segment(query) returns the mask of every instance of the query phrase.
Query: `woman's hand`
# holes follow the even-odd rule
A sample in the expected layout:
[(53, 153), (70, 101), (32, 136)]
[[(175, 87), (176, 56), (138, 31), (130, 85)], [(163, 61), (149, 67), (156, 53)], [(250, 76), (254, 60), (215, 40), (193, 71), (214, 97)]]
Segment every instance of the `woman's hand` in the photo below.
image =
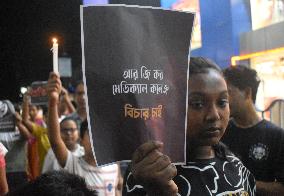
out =
[(14, 117), (15, 115), (15, 119), (16, 125), (20, 125), (18, 124), (22, 123), (22, 119), (21, 115), (17, 112), (15, 112)]
[(59, 96), (61, 92), (62, 86), (61, 81), (59, 75), (53, 72), (51, 72), (49, 76), (47, 87), (47, 92), (49, 100), (49, 103), (52, 105), (57, 105), (59, 101)]
[(149, 195), (170, 195), (170, 196), (178, 194), (178, 188), (172, 179), (177, 175), (177, 171), (175, 166), (171, 162), (169, 157), (160, 152), (160, 148), (164, 145), (160, 142), (154, 141), (150, 141), (140, 146), (135, 152), (132, 159), (131, 171), (136, 181), (143, 186)]

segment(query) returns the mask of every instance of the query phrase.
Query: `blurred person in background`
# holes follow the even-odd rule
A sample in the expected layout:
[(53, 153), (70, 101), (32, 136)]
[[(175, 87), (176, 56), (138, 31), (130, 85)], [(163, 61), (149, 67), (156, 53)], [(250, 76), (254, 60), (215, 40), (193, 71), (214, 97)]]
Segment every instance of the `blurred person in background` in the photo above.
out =
[[(85, 148), (85, 155), (81, 157), (77, 157), (70, 152), (63, 141), (60, 134), (60, 126), (58, 120), (58, 107), (56, 107), (58, 103), (61, 90), (61, 83), (60, 78), (57, 74), (52, 72), (49, 77), (47, 88), (48, 96), (48, 110), (49, 110), (47, 122), (49, 131), (48, 133), (52, 148), (59, 164), (63, 169), (69, 172), (80, 176), (85, 178), (87, 185), (92, 189), (96, 190), (99, 196), (106, 196), (104, 195), (112, 196), (116, 195), (117, 188), (122, 186), (119, 186), (120, 178), (119, 166), (116, 164), (109, 165), (104, 167), (97, 167), (97, 166), (92, 150), (89, 133), (88, 132), (88, 124), (86, 120), (81, 123), (80, 130), (81, 145)], [(118, 194), (122, 190), (119, 190)]]
[(40, 114), (40, 111), (43, 109), (39, 106), (34, 105), (30, 103), (29, 104), (29, 116), (31, 121), (39, 125), (44, 127), (45, 126), (46, 126), (45, 122)]
[[(62, 139), (69, 151), (73, 154), (78, 157), (80, 157), (84, 155), (84, 149), (79, 143), (78, 145), (79, 137), (79, 132), (76, 121), (73, 118), (67, 117), (60, 122), (60, 134)], [(50, 148), (45, 158), (43, 166), (42, 173), (45, 173), (49, 171), (58, 170), (60, 169), (60, 167), (55, 156), (53, 151), (52, 148)]]
[(62, 90), (61, 92), (59, 104), (58, 103), (59, 121), (60, 121), (66, 117), (67, 116), (75, 112), (76, 112), (76, 110), (73, 104), (72, 103), (71, 99), (67, 90), (63, 87), (62, 86)]
[(69, 116), (75, 119), (77, 123), (79, 128), (80, 128), (80, 124), (85, 120), (87, 119), (86, 106), (85, 94), (84, 85), (83, 81), (79, 81), (76, 86), (75, 91), (75, 95), (74, 99), (76, 104), (76, 111)]
[(5, 157), (6, 163), (6, 173), (8, 185), (10, 190), (14, 189), (21, 185), (22, 183), (27, 181), (27, 174), (26, 169), (27, 165), (26, 156), (26, 146), (27, 140), (32, 136), (22, 122), (22, 119), (19, 113), (14, 111), (14, 107), (10, 101), (6, 101), (8, 108), (6, 115), (12, 115), (15, 121), (15, 125), (14, 131), (0, 131), (0, 142), (7, 148), (8, 152)]
[[(28, 128), (29, 131), (36, 140), (37, 142), (36, 149), (32, 148), (30, 152), (29, 157), (31, 171), (36, 170), (35, 172), (35, 176), (33, 176), (33, 178), (39, 175), (41, 172), (45, 156), (46, 156), (48, 149), (49, 151), (50, 145), (49, 140), (47, 134), (47, 128), (44, 119), (47, 114), (47, 109), (46, 107), (42, 107), (43, 113), (43, 120), (42, 125), (39, 125), (35, 120), (35, 116), (38, 115), (33, 113), (36, 111), (30, 111), (30, 98), (28, 94), (25, 94), (23, 99), (22, 116), (24, 125)], [(35, 107), (32, 107), (32, 110), (35, 110)]]
[[(38, 145), (37, 140), (35, 136), (31, 135), (31, 136), (33, 136), (28, 139), (27, 151), (28, 169), (28, 176), (30, 180), (32, 180), (36, 178), (36, 177), (40, 175), (39, 157), (38, 150)], [(30, 97), (28, 92), (24, 94), (22, 108), (22, 115), (23, 113), (23, 108), (25, 108), (25, 114), (30, 121), (38, 125), (38, 126), (42, 126), (45, 127), (46, 125), (44, 121), (40, 116), (39, 113), (41, 108), (38, 106), (32, 105), (30, 102)]]
[(239, 66), (230, 67), (224, 70), (224, 75), (227, 82), (229, 93), (230, 115), (232, 117), (222, 140), (242, 161), (247, 168), (252, 172), (256, 179), (256, 187), (257, 195), (284, 195), (284, 130), (259, 116), (255, 108), (255, 103), (258, 87), (260, 81), (255, 70), (249, 68), (244, 66), (238, 65)]

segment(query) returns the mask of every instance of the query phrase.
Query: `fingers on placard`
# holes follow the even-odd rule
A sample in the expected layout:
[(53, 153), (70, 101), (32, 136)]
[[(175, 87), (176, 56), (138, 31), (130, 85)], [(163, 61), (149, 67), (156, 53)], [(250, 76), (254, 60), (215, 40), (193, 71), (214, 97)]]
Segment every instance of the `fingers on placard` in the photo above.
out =
[(155, 141), (151, 141), (146, 143), (145, 143), (141, 145), (141, 146), (137, 148), (133, 155), (132, 162), (136, 163), (139, 162), (144, 159), (144, 157), (152, 151), (156, 149), (161, 148), (163, 144), (161, 142)]

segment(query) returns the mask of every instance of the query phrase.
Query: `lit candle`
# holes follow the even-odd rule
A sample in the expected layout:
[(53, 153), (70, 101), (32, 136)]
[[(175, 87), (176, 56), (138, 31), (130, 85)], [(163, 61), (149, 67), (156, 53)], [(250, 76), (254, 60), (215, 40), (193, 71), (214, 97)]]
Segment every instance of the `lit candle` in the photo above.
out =
[(53, 55), (53, 70), (55, 73), (59, 73), (58, 68), (58, 46), (57, 39), (55, 38), (53, 38), (53, 45), (52, 49)]

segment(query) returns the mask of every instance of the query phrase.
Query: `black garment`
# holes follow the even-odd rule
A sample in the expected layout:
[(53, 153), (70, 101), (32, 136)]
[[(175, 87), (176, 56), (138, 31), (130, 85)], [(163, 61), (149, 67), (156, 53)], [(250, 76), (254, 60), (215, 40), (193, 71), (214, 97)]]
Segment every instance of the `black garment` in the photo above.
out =
[[(191, 196), (222, 195), (246, 195), (255, 196), (255, 181), (253, 176), (246, 167), (242, 164), (238, 158), (231, 154), (227, 154), (225, 159), (218, 156), (212, 159), (206, 160), (197, 160), (194, 162), (189, 162), (183, 166), (177, 166), (177, 176), (173, 179), (177, 185), (181, 196), (185, 196), (189, 195)], [(132, 196), (137, 196), (146, 195), (145, 191), (141, 185), (136, 184), (131, 172), (128, 171), (125, 176), (125, 182), (123, 190), (123, 195)]]
[(8, 185), (9, 189), (10, 192), (15, 190), (21, 186), (28, 181), (27, 175), (26, 172), (10, 172), (6, 174), (7, 180)]
[(268, 121), (263, 120), (254, 126), (249, 128), (240, 128), (235, 125), (232, 120), (230, 121), (225, 134), (221, 140), (230, 148), (230, 150), (234, 153), (241, 159), (243, 163), (251, 172), (255, 176), (256, 180), (271, 182), (275, 181), (275, 179), (280, 182), (284, 183), (284, 130), (280, 128)]

